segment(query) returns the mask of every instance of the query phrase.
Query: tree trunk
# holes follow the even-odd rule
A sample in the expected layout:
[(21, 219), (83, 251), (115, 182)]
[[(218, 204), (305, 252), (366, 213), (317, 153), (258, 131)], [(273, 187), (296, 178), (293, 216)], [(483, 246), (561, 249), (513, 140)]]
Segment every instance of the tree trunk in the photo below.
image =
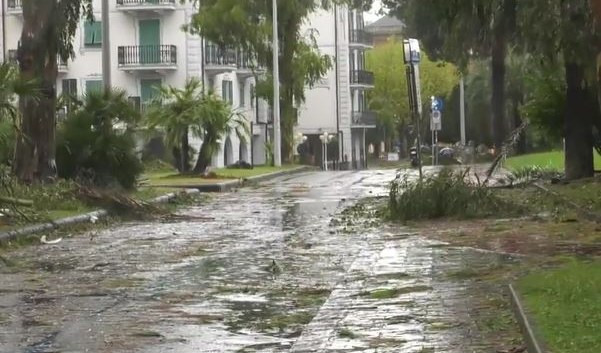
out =
[[(521, 126), (523, 121), (521, 116), (520, 107), (523, 102), (523, 98), (516, 95), (513, 99), (513, 116), (514, 130)], [(516, 148), (517, 154), (524, 154), (526, 151), (526, 134), (522, 133), (519, 138)]]
[(566, 114), (564, 123), (565, 143), (565, 167), (566, 179), (572, 180), (590, 177), (594, 176), (592, 131), (592, 123), (590, 113), (587, 108), (589, 104), (587, 97), (588, 84), (585, 79), (584, 69), (581, 65), (571, 62), (566, 57), (566, 65), (565, 63), (567, 90)]
[(190, 129), (186, 128), (183, 133), (182, 137), (181, 146), (181, 159), (182, 173), (186, 173), (190, 171), (190, 160), (189, 162), (190, 154), (189, 143), (188, 134), (188, 130)]
[(48, 181), (56, 178), (55, 149), (55, 131), (56, 127), (55, 114), (56, 96), (55, 87), (57, 75), (57, 45), (47, 39), (54, 35), (52, 22), (56, 8), (56, 1), (24, 1), (23, 6), (23, 14), (24, 20), (20, 46), (18, 50), (18, 59), (21, 73), (24, 79), (29, 80), (35, 79), (39, 80), (40, 98), (21, 97), (19, 104), (22, 116), (21, 127), (21, 134), (17, 139), (15, 156), (14, 171), (18, 179), (27, 183), (35, 181)]
[(201, 174), (205, 173), (209, 165), (210, 165), (214, 150), (217, 143), (213, 138), (209, 138), (209, 136), (214, 136), (214, 134), (205, 134), (205, 139), (204, 139), (199, 152), (196, 164), (192, 172), (196, 174)]
[(184, 171), (182, 165), (182, 156), (181, 149), (177, 147), (173, 147), (172, 150), (172, 155), (174, 159), (174, 165), (176, 169), (177, 169), (179, 173), (183, 173)]
[(494, 36), (492, 50), (492, 97), (491, 101), (492, 111), (492, 124), (493, 142), (498, 151), (503, 144), (505, 139), (505, 77), (506, 69), (505, 65), (506, 47), (505, 29), (503, 25), (498, 25), (494, 32)]

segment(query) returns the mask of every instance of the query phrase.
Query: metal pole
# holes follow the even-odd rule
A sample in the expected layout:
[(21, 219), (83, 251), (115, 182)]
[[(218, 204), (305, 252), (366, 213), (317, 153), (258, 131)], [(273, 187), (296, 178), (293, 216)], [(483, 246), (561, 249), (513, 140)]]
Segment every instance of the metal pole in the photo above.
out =
[(423, 175), (421, 145), (421, 119), (422, 115), (421, 96), (419, 80), (419, 66), (416, 64), (411, 64), (411, 73), (413, 77), (412, 84), (414, 96), (414, 102), (416, 119), (417, 137), (417, 150), (418, 160), (419, 174), (420, 182), (423, 178)]
[(435, 162), (435, 133), (433, 129), (431, 132), (431, 138), (432, 156), (432, 164), (433, 166), (436, 165)]
[(461, 139), (461, 143), (464, 147), (466, 144), (466, 136), (465, 115), (465, 91), (464, 80), (463, 76), (461, 76), (460, 83), (460, 127)]
[(325, 171), (328, 171), (328, 158), (327, 147), (328, 142), (326, 137), (324, 144), (324, 162), (325, 160), (324, 166)]
[(272, 0), (273, 12), (273, 84), (274, 88), (273, 107), (274, 140), (274, 163), (276, 167), (280, 167), (282, 165), (281, 156), (281, 143), (280, 120), (280, 103), (279, 80), (279, 49), (278, 26), (278, 19), (277, 0)]
[(105, 92), (109, 92), (112, 86), (111, 77), (111, 56), (110, 51), (111, 47), (110, 43), (109, 20), (109, 0), (102, 0), (102, 7), (101, 5), (102, 13), (102, 67), (103, 83)]

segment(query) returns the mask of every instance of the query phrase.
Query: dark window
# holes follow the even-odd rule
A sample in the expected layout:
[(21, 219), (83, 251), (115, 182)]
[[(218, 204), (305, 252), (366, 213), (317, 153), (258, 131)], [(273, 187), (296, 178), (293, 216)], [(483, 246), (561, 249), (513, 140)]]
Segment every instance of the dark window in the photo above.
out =
[(69, 96), (74, 98), (78, 96), (77, 89), (77, 79), (63, 79), (62, 82), (62, 94), (65, 95), (69, 95)]

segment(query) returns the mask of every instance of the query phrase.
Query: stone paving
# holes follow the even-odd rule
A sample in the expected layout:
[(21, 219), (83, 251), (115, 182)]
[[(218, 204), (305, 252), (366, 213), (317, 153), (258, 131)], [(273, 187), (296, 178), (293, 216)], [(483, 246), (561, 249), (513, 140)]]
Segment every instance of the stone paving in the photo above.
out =
[(493, 341), (480, 326), (475, 316), (482, 301), (492, 294), (498, 295), (500, 288), (486, 288), (471, 280), (453, 280), (448, 274), (466, 268), (485, 268), (515, 260), (503, 255), (445, 246), (400, 227), (364, 225), (349, 227), (331, 222), (337, 214), (363, 197), (387, 195), (386, 184), (395, 177), (395, 171), (366, 171), (362, 172), (305, 173), (279, 178), (255, 187), (217, 196), (212, 201), (181, 211), (191, 219), (169, 223), (131, 223), (96, 232), (95, 237), (79, 236), (71, 237), (56, 245), (21, 248), (5, 256), (13, 265), (0, 267), (0, 352), (48, 353), (53, 352), (363, 352), (494, 352), (501, 345), (514, 344), (501, 337)]

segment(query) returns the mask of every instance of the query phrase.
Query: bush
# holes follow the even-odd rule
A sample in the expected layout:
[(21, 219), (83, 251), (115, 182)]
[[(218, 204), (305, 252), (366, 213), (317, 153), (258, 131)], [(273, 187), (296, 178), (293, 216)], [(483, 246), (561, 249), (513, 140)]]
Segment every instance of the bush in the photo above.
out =
[(450, 217), (459, 218), (470, 218), (496, 216), (509, 210), (516, 210), (516, 208), (494, 194), (494, 190), (472, 183), (467, 176), (467, 172), (457, 173), (445, 169), (435, 176), (425, 178), (422, 182), (411, 182), (406, 178), (398, 179), (392, 183), (389, 200), (389, 209), (390, 215), (393, 219), (402, 221)]
[(141, 161), (137, 157), (135, 140), (131, 125), (135, 122), (137, 115), (127, 100), (126, 96), (123, 92), (115, 91), (106, 95), (102, 93), (91, 93), (85, 97), (82, 107), (68, 115), (66, 119), (59, 128), (57, 139), (57, 164), (59, 176), (68, 179), (81, 179), (89, 181), (98, 186), (107, 187), (118, 186), (128, 189), (134, 188), (137, 178), (143, 170)]
[(15, 127), (12, 121), (6, 120), (2, 120), (0, 123), (0, 164), (6, 165), (12, 162), (14, 156), (14, 152), (16, 135)]

